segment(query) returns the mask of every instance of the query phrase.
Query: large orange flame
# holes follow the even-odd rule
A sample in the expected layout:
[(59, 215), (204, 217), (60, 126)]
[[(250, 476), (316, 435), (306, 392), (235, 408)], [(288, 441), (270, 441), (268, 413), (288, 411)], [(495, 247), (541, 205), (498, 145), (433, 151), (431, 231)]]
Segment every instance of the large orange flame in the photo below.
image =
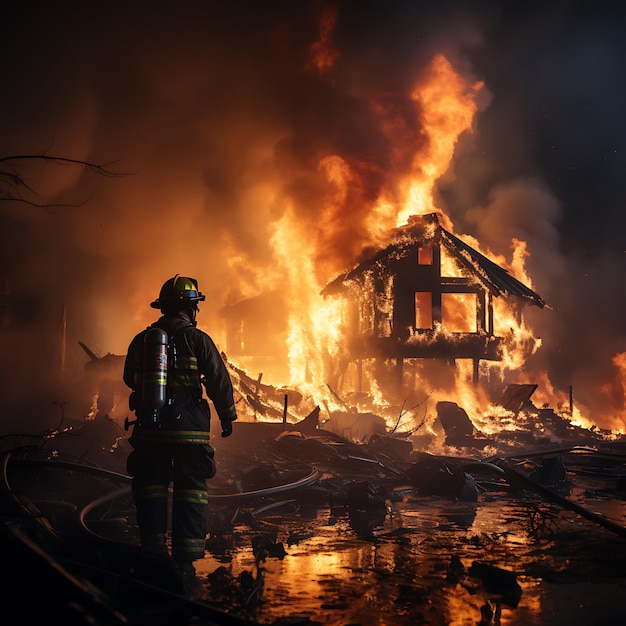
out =
[[(324, 300), (319, 294), (325, 283), (344, 268), (342, 250), (336, 251), (327, 242), (338, 242), (337, 235), (345, 226), (346, 215), (353, 203), (352, 194), (361, 198), (360, 189), (363, 168), (336, 154), (327, 154), (319, 160), (319, 171), (328, 181), (328, 192), (314, 228), (296, 216), (295, 206), (285, 210), (281, 219), (273, 224), (272, 245), (277, 262), (285, 271), (290, 297), (288, 346), (291, 377), (290, 384), (308, 387), (319, 402), (334, 404), (334, 398), (327, 393), (326, 382), (336, 379), (335, 367), (342, 350), (342, 325), (346, 324), (345, 312), (337, 302)], [(403, 177), (381, 191), (363, 213), (362, 232), (352, 234), (365, 245), (383, 242), (390, 228), (406, 221), (410, 215), (438, 212), (443, 225), (453, 231), (451, 220), (434, 204), (433, 191), (436, 181), (450, 169), (459, 135), (472, 131), (473, 120), (477, 109), (476, 98), (482, 87), (480, 82), (469, 84), (442, 54), (438, 54), (410, 95), (416, 118), (420, 120), (421, 137), (411, 149), (410, 166)], [(503, 369), (518, 369), (539, 344), (530, 331), (502, 304), (496, 303), (501, 326), (495, 331), (506, 337), (504, 360), (496, 366)], [(463, 367), (459, 367), (454, 389), (435, 390), (432, 397), (453, 393), (473, 408), (484, 406), (485, 398), (479, 398)], [(445, 303), (447, 318), (456, 319), (460, 330), (466, 330), (468, 304), (466, 300), (450, 298)], [(509, 269), (521, 280), (529, 280), (524, 269), (525, 243), (516, 240)], [(392, 138), (399, 138), (397, 125), (376, 102), (383, 132)], [(382, 399), (385, 395), (371, 385), (370, 392)], [(446, 266), (443, 271), (453, 273), (455, 268)], [(479, 249), (478, 241), (470, 243)], [(505, 259), (493, 259), (505, 264)]]
[[(389, 182), (373, 200), (365, 201), (362, 192), (367, 169), (362, 163), (352, 163), (340, 154), (322, 155), (318, 163), (318, 172), (327, 182), (327, 192), (315, 224), (306, 223), (293, 205), (284, 211), (282, 218), (274, 223), (271, 243), (278, 265), (284, 269), (290, 304), (288, 314), (288, 351), (290, 384), (307, 389), (318, 403), (338, 409), (337, 398), (328, 392), (328, 381), (348, 381), (354, 373), (349, 368), (338, 373), (337, 364), (344, 350), (342, 329), (349, 321), (340, 302), (322, 299), (319, 294), (326, 283), (346, 267), (346, 258), (354, 260), (359, 242), (362, 247), (386, 243), (390, 229), (406, 222), (410, 216), (437, 212), (444, 228), (454, 232), (452, 221), (436, 204), (433, 191), (438, 180), (450, 170), (458, 141), (462, 133), (473, 133), (473, 121), (478, 108), (476, 100), (484, 84), (466, 80), (443, 55), (437, 54), (410, 95), (421, 134), (412, 146), (397, 145), (405, 164), (410, 151), (409, 165), (402, 176), (389, 176)], [(494, 334), (502, 338), (502, 361), (481, 363), (481, 369), (492, 379), (505, 380), (507, 373), (515, 373), (514, 382), (525, 382), (524, 364), (541, 347), (541, 341), (526, 324), (518, 309), (512, 308), (505, 298), (494, 298)], [(484, 391), (472, 383), (472, 364), (459, 358), (453, 382), (431, 389), (416, 365), (412, 371), (416, 389), (422, 383), (422, 398), (428, 398), (432, 406), (439, 400), (455, 400), (476, 416), (497, 414), (499, 408), (491, 405)], [(532, 288), (532, 282), (525, 265), (528, 254), (525, 241), (512, 239), (510, 259), (494, 254), (470, 236), (461, 236), (467, 243), (510, 272), (512, 276)], [(472, 332), (473, 303), (462, 297), (449, 297), (443, 303), (445, 317), (455, 322), (455, 331)], [(567, 411), (567, 392), (554, 389), (546, 372), (532, 376), (542, 387), (535, 400)], [(380, 102), (372, 103), (381, 122), (380, 131), (400, 144), (403, 140), (402, 125)], [(367, 383), (370, 400), (381, 405), (384, 414), (385, 394), (372, 377)], [(588, 425), (584, 407), (575, 407), (568, 415), (575, 424)], [(443, 275), (455, 276), (459, 269), (443, 255)], [(346, 227), (353, 215), (358, 203), (358, 229)], [(363, 363), (361, 374), (367, 377), (370, 364)], [(397, 420), (398, 415), (386, 415), (390, 425)], [(451, 333), (438, 326), (435, 334)], [(618, 367), (625, 359), (616, 359)]]

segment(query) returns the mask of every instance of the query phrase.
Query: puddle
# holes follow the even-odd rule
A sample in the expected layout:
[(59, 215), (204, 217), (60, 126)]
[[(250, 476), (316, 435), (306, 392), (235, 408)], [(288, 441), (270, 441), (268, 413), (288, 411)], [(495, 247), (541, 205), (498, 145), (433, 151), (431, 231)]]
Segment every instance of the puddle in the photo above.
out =
[[(499, 624), (524, 625), (565, 623), (589, 626), (600, 612), (606, 625), (622, 614), (621, 594), (626, 587), (626, 570), (611, 580), (616, 572), (603, 572), (598, 560), (604, 552), (624, 549), (623, 540), (604, 533), (569, 512), (560, 510), (538, 500), (516, 501), (502, 494), (489, 495), (479, 503), (417, 498), (405, 494), (401, 502), (392, 502), (387, 513), (357, 519), (346, 510), (306, 507), (291, 516), (265, 517), (258, 529), (236, 525), (229, 548), (219, 555), (209, 554), (196, 564), (199, 584), (194, 596), (208, 602), (233, 602), (232, 609), (238, 614), (267, 625), (278, 622), (297, 623), (298, 619), (330, 626), (351, 624), (374, 625), (442, 624), (453, 625)], [(475, 560), (516, 573), (521, 592), (514, 607), (499, 595), (480, 587), (479, 581), (467, 577), (467, 571)], [(242, 574), (261, 582), (245, 607), (222, 593), (216, 594), (209, 577), (219, 567), (226, 568), (235, 589)], [(253, 537), (268, 533), (284, 546), (281, 558), (268, 556), (257, 564), (251, 546)], [(544, 538), (529, 537), (538, 517), (545, 517)], [(451, 578), (451, 563), (458, 557), (464, 572)], [(578, 544), (587, 547), (572, 558)], [(564, 541), (567, 549), (558, 548)]]

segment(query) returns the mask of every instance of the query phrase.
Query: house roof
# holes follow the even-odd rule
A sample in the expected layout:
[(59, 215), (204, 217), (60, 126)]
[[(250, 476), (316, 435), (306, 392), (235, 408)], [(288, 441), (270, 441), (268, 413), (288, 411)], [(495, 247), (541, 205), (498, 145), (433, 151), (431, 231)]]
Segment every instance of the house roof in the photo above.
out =
[(497, 296), (502, 294), (519, 297), (528, 300), (542, 309), (546, 304), (540, 295), (509, 274), (509, 272), (492, 261), (451, 233), (442, 228), (442, 240), (448, 249), (458, 260), (475, 273), (480, 280)]
[(414, 216), (408, 226), (398, 229), (392, 243), (385, 248), (380, 250), (344, 274), (339, 275), (322, 290), (322, 296), (343, 291), (345, 283), (358, 278), (368, 270), (380, 262), (392, 258), (400, 258), (406, 255), (420, 243), (438, 241), (445, 246), (452, 256), (496, 296), (503, 295), (519, 297), (541, 308), (546, 305), (540, 295), (509, 274), (509, 272), (492, 261), (441, 226), (436, 213), (422, 216)]

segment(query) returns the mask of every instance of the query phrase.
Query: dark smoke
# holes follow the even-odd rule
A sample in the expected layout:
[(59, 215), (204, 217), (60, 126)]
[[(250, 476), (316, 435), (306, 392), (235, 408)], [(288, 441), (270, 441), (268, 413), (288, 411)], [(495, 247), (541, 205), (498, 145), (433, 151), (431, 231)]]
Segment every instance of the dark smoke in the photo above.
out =
[[(259, 281), (264, 269), (274, 271), (269, 228), (291, 206), (317, 245), (319, 279), (328, 280), (349, 267), (370, 242), (362, 226), (375, 199), (406, 170), (421, 141), (419, 120), (412, 112), (409, 94), (437, 51), (443, 53), (470, 81), (485, 80), (485, 93), (472, 135), (460, 140), (453, 170), (441, 180), (437, 197), (459, 234), (470, 234), (495, 253), (510, 258), (512, 237), (528, 242), (528, 268), (534, 287), (554, 309), (529, 315), (544, 344), (528, 368), (547, 369), (556, 387), (574, 386), (576, 397), (592, 410), (592, 419), (602, 426), (624, 408), (623, 388), (601, 389), (617, 376), (611, 357), (626, 350), (624, 326), (624, 99), (624, 12), (598, 3), (583, 7), (569, 3), (451, 2), (209, 2), (4, 3), (0, 13), (3, 78), (0, 122), (3, 156), (43, 153), (100, 163), (129, 176), (108, 179), (72, 166), (25, 166), (20, 172), (33, 191), (21, 190), (31, 203), (66, 205), (42, 208), (0, 199), (1, 238), (0, 269), (4, 322), (1, 328), (3, 395), (11, 399), (11, 425), (41, 406), (41, 422), (57, 411), (49, 402), (69, 399), (56, 387), (60, 310), (67, 306), (66, 379), (80, 379), (86, 356), (77, 344), (80, 339), (99, 354), (123, 354), (131, 336), (153, 319), (148, 305), (165, 279), (179, 271), (196, 277), (209, 297), (200, 322), (219, 339), (222, 326), (217, 311), (224, 305), (281, 285)], [(353, 193), (329, 213), (324, 203), (331, 189), (317, 165), (327, 155), (338, 155), (354, 165)], [(324, 15), (336, 16), (328, 43), (336, 53), (333, 67), (321, 73), (313, 71), (311, 53)], [(382, 132), (379, 103), (400, 123), (397, 137)], [(390, 140), (405, 141), (405, 153)]]

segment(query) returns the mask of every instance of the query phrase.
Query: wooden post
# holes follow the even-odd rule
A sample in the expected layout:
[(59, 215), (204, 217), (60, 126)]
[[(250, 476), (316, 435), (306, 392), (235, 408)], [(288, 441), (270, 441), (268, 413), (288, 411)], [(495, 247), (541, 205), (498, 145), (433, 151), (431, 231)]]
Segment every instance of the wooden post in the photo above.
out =
[(286, 392), (284, 395), (284, 400), (283, 417), (282, 419), (283, 427), (286, 425), (287, 421), (288, 398), (288, 394)]

